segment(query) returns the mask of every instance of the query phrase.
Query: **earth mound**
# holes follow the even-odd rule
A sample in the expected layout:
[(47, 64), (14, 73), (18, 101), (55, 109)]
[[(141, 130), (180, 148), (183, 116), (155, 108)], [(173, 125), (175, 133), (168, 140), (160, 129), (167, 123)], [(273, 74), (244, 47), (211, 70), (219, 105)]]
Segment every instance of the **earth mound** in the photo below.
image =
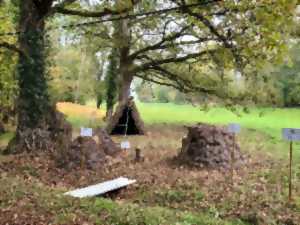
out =
[[(179, 161), (182, 163), (200, 167), (215, 168), (222, 168), (229, 169), (231, 166), (231, 161), (233, 146), (233, 134), (229, 133), (224, 127), (220, 127), (212, 125), (204, 124), (197, 124), (197, 125), (188, 127), (188, 132), (187, 137), (183, 138), (181, 151), (178, 157)], [(239, 165), (243, 161), (243, 157), (241, 153), (239, 145), (235, 143), (234, 155), (233, 156), (235, 166)]]

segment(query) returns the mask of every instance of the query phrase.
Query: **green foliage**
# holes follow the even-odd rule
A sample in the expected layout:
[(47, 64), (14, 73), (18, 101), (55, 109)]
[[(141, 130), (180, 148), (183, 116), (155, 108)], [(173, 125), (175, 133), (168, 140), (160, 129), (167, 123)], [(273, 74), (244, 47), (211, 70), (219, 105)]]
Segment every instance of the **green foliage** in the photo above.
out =
[(161, 103), (168, 103), (169, 101), (169, 96), (168, 89), (163, 87), (162, 87), (158, 89), (157, 94), (157, 101)]
[(152, 84), (149, 82), (145, 82), (140, 79), (135, 79), (134, 82), (134, 90), (137, 95), (139, 101), (147, 103), (147, 102), (151, 102), (155, 101), (155, 96), (153, 90), (153, 88), (154, 84)]
[(13, 53), (9, 51), (5, 51), (2, 55), (0, 52), (0, 75), (1, 73), (0, 80), (0, 107), (10, 107), (14, 105), (14, 103), (17, 93), (18, 88), (17, 87), (17, 82), (14, 75), (14, 71), (16, 63), (16, 57)]
[(96, 56), (86, 51), (87, 52), (81, 50), (86, 48), (84, 44), (78, 47), (71, 45), (66, 46), (62, 46), (56, 42), (55, 50), (52, 50), (51, 58), (54, 62), (51, 68), (50, 93), (51, 97), (54, 102), (61, 101), (72, 102), (76, 102), (83, 104), (85, 103), (85, 101), (94, 96), (96, 90), (94, 86), (95, 85), (97, 70), (97, 65), (93, 60)]
[(96, 104), (97, 108), (101, 108), (100, 107), (105, 99), (105, 93), (106, 91), (105, 82), (100, 80), (95, 83), (95, 88), (96, 100)]
[(275, 67), (275, 68), (273, 73), (275, 77), (275, 81), (278, 82), (277, 87), (281, 92), (283, 100), (285, 106), (299, 106), (300, 104), (300, 59), (299, 55), (300, 51), (300, 43), (298, 42), (296, 43), (291, 45), (289, 55), (290, 59), (290, 63), (288, 60), (285, 64)]
[[(0, 49), (0, 121), (2, 116), (2, 110), (1, 109), (14, 107), (15, 100), (17, 96), (18, 92), (17, 81), (15, 75), (15, 68), (17, 60), (17, 53), (4, 49)], [(12, 11), (15, 9), (11, 3), (4, 1), (6, 2), (1, 3), (0, 8), (1, 21), (0, 26), (0, 33), (4, 33), (13, 30), (15, 25), (14, 21), (13, 14), (9, 13), (10, 9)], [(11, 44), (15, 44), (16, 38), (14, 37), (0, 37), (0, 42), (5, 41)]]
[[(231, 99), (228, 103), (258, 104), (271, 105), (280, 105), (281, 100), (275, 90), (266, 84), (264, 80), (257, 76), (257, 72), (268, 62), (278, 63), (283, 60), (287, 51), (287, 45), (290, 33), (294, 24), (294, 12), (297, 1), (278, 1), (270, 6), (268, 1), (241, 1), (229, 0), (221, 3), (209, 4), (199, 7), (194, 7), (186, 11), (187, 19), (179, 27), (186, 25), (193, 24), (197, 27), (190, 32), (186, 31), (189, 35), (209, 39), (200, 43), (202, 45), (187, 45), (187, 47), (179, 45), (180, 40), (175, 40), (161, 50), (161, 48), (144, 53), (140, 60), (136, 60), (136, 64), (158, 62), (165, 59), (175, 59), (183, 55), (189, 55), (187, 49), (198, 49), (194, 52), (202, 52), (203, 54), (197, 58), (178, 62), (171, 60), (162, 64), (154, 63), (155, 67), (158, 65), (169, 73), (163, 73), (161, 69), (156, 69), (150, 66), (150, 71), (141, 70), (138, 75), (148, 80), (175, 87), (181, 90), (192, 90), (222, 99)], [(168, 25), (166, 18), (156, 17), (143, 22), (142, 27), (150, 33), (156, 33), (159, 37), (160, 26)], [(139, 44), (131, 48), (138, 50), (153, 45), (147, 38), (143, 39), (136, 33), (136, 39), (131, 42)], [(242, 71), (242, 79), (241, 84), (236, 84), (234, 70)], [(259, 88), (249, 92), (249, 87), (255, 85), (257, 80)], [(180, 14), (173, 13), (173, 17), (179, 20)], [(186, 1), (191, 4), (198, 1)], [(239, 85), (246, 87), (239, 90)], [(260, 98), (254, 96), (266, 95)], [(169, 35), (164, 33), (164, 37)], [(266, 97), (271, 94), (271, 98)]]
[(138, 81), (135, 81), (135, 91), (137, 95), (139, 100), (142, 102), (149, 102), (166, 103), (171, 102), (177, 104), (182, 104), (186, 103), (186, 94), (182, 93), (174, 88), (160, 85), (143, 82), (140, 82), (140, 80), (136, 80)]

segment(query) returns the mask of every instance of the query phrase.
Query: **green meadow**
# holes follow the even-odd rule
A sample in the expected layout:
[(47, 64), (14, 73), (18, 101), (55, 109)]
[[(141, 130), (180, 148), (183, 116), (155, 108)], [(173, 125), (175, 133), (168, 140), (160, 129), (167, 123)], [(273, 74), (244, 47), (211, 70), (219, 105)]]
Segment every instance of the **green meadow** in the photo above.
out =
[(300, 109), (290, 108), (289, 109), (285, 108), (280, 109), (278, 108), (251, 108), (246, 112), (240, 108), (237, 108), (236, 111), (220, 107), (216, 107), (207, 109), (203, 109), (199, 107), (195, 107), (190, 105), (177, 105), (170, 103), (138, 103), (138, 107), (142, 116), (146, 123), (152, 124), (153, 123), (165, 123), (190, 124), (200, 122), (204, 122), (213, 124), (217, 124), (240, 123), (243, 127), (257, 130), (268, 134), (278, 138), (281, 136), (281, 128), (285, 127), (292, 128), (300, 127)]
[[(213, 107), (205, 109), (203, 108), (190, 105), (179, 105), (171, 103), (144, 103), (138, 102), (137, 106), (142, 117), (146, 124), (168, 123), (169, 124), (191, 124), (199, 122), (202, 122), (214, 124), (221, 124), (225, 125), (229, 123), (240, 123), (242, 127), (259, 131), (270, 135), (275, 138), (281, 138), (281, 128), (295, 128), (300, 127), (300, 108), (248, 108), (247, 110), (237, 107), (233, 110), (222, 107)], [(77, 120), (83, 122), (89, 118), (78, 118), (74, 115), (72, 115), (73, 120)], [(90, 106), (95, 106), (95, 101), (90, 101), (86, 104)]]

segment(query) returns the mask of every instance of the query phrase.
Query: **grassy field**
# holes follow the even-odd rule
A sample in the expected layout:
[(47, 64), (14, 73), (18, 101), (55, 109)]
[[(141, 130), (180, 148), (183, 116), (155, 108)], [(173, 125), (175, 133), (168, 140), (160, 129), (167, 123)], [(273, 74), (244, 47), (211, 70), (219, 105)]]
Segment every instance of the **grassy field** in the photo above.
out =
[(169, 103), (167, 104), (153, 103), (149, 104), (143, 103), (139, 103), (138, 106), (142, 116), (146, 123), (175, 123), (186, 124), (198, 122), (205, 122), (215, 124), (225, 124), (235, 122), (240, 123), (243, 127), (255, 129), (269, 134), (275, 137), (280, 137), (281, 133), (281, 128), (285, 127), (289, 127), (293, 128), (300, 127), (300, 109), (256, 109), (258, 108), (250, 109), (248, 113), (243, 112), (241, 109), (237, 112), (233, 112), (227, 109), (218, 107), (209, 109), (210, 110), (205, 111), (200, 108), (189, 105), (177, 105)]
[[(234, 122), (240, 123), (243, 127), (257, 130), (279, 138), (281, 137), (281, 128), (295, 128), (300, 127), (300, 109), (292, 108), (250, 108), (248, 112), (244, 112), (241, 108), (237, 108), (236, 113), (230, 110), (222, 107), (216, 107), (206, 110), (190, 105), (178, 105), (170, 103), (139, 103), (137, 105), (143, 119), (148, 124), (160, 123), (183, 124), (192, 124), (198, 122), (204, 122), (214, 124), (226, 124)], [(87, 103), (87, 105), (92, 108), (96, 105), (93, 100)]]

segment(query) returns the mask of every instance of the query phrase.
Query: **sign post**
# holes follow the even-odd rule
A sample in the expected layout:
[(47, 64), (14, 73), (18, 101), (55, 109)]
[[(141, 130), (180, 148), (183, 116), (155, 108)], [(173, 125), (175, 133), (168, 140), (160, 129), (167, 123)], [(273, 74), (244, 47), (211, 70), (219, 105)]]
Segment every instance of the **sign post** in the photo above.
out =
[[(92, 128), (89, 128), (81, 127), (80, 132), (80, 136), (83, 137), (91, 137), (93, 136), (93, 132)], [(81, 169), (84, 167), (85, 161), (84, 154), (81, 149), (81, 159), (80, 163)]]
[(293, 147), (293, 143), (294, 142), (290, 141), (290, 154), (289, 169), (289, 201), (292, 201), (292, 157)]
[(290, 145), (289, 150), (290, 148), (289, 155), (289, 194), (288, 199), (290, 203), (292, 200), (292, 169), (293, 151), (293, 141), (300, 141), (300, 129), (290, 128), (284, 128), (283, 127), (282, 132), (283, 139), (290, 141)]
[(234, 183), (234, 179), (233, 181), (234, 173), (235, 156), (236, 141), (235, 138), (236, 140), (236, 134), (240, 132), (241, 128), (239, 124), (233, 123), (232, 123), (228, 125), (228, 130), (233, 136), (233, 140), (231, 154), (231, 180), (232, 186)]

